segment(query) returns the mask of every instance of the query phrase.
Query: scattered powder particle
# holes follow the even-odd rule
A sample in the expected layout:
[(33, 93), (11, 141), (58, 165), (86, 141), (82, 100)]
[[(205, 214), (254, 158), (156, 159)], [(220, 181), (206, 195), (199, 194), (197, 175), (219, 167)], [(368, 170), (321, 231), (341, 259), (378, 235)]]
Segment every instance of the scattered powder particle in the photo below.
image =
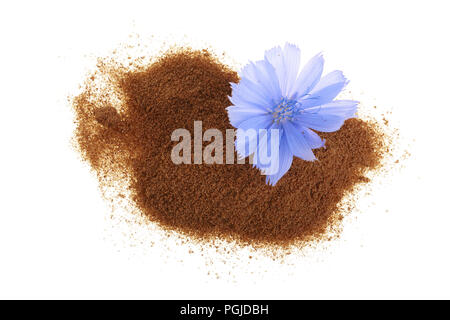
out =
[(295, 157), (290, 171), (273, 187), (265, 184), (265, 176), (248, 164), (220, 165), (174, 165), (171, 160), (171, 151), (176, 142), (171, 141), (172, 130), (185, 127), (193, 134), (193, 120), (203, 120), (203, 129), (216, 128), (224, 132), (231, 128), (225, 108), (230, 105), (228, 98), (231, 93), (230, 82), (239, 82), (238, 73), (223, 64), (206, 50), (173, 49), (147, 65), (128, 67), (128, 63), (121, 64), (112, 60), (99, 64), (98, 74), (103, 75), (103, 83), (98, 76), (86, 81), (85, 91), (72, 100), (77, 124), (75, 138), (78, 150), (98, 175), (101, 185), (119, 189), (121, 194), (127, 191), (132, 202), (148, 219), (164, 228), (177, 231), (196, 239), (222, 238), (255, 245), (288, 245), (329, 238), (330, 230), (336, 230), (347, 208), (342, 208), (339, 203), (356, 185), (368, 182), (367, 172), (378, 167), (385, 151), (382, 133), (376, 124), (356, 119), (347, 120), (341, 130), (333, 133), (319, 133), (326, 141), (326, 148), (315, 150), (318, 161), (307, 162)]

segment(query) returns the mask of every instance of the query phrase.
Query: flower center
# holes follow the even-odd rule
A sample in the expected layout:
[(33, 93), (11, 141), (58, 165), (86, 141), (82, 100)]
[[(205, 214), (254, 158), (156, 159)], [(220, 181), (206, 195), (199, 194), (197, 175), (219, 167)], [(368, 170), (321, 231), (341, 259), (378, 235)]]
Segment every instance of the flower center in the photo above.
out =
[(273, 109), (272, 113), (273, 117), (273, 121), (277, 123), (283, 122), (289, 120), (289, 121), (293, 120), (296, 115), (298, 114), (301, 109), (301, 105), (298, 101), (289, 99), (283, 98), (279, 104)]

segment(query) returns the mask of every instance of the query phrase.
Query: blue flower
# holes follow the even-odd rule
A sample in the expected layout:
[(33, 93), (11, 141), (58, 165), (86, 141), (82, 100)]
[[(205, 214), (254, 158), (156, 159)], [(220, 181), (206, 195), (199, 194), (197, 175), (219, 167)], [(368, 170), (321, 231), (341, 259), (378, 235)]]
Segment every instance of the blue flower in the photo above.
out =
[[(294, 45), (286, 43), (284, 48), (276, 47), (265, 52), (264, 60), (249, 63), (240, 71), (240, 83), (231, 83), (232, 89), (231, 106), (227, 108), (230, 122), (237, 130), (235, 145), (239, 157), (244, 158), (252, 155), (254, 165), (266, 175), (266, 183), (273, 185), (290, 169), (294, 156), (309, 161), (317, 160), (312, 149), (324, 147), (325, 141), (320, 138), (315, 131), (330, 132), (339, 130), (346, 119), (355, 117), (358, 102), (349, 100), (334, 100), (348, 82), (341, 71), (334, 71), (322, 77), (324, 60), (321, 54), (314, 56), (303, 68), (300, 72), (300, 49)], [(269, 154), (277, 154), (277, 171), (267, 173), (267, 165), (257, 156), (262, 148)], [(250, 129), (260, 132), (256, 138), (244, 134)], [(270, 150), (268, 141), (276, 141), (277, 150)]]

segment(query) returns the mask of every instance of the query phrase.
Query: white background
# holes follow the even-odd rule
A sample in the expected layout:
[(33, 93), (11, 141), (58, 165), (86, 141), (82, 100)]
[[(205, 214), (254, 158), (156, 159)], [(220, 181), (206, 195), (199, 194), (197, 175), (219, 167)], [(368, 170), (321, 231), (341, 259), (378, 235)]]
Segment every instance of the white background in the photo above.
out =
[[(128, 1), (111, 1), (2, 1), (0, 5), (0, 99), (1, 103), (0, 126), (1, 159), (0, 198), (0, 298), (332, 298), (450, 298), (449, 222), (450, 218), (448, 187), (450, 54), (448, 36), (450, 26), (448, 1), (169, 1)], [(101, 198), (96, 181), (86, 165), (81, 163), (69, 143), (73, 128), (71, 112), (67, 105), (67, 96), (75, 93), (92, 61), (87, 56), (105, 55), (132, 33), (163, 37), (184, 35), (209, 44), (241, 63), (262, 57), (265, 50), (289, 40), (302, 48), (303, 60), (319, 51), (324, 51), (327, 69), (341, 69), (351, 81), (349, 88), (362, 107), (370, 107), (375, 103), (382, 109), (391, 109), (402, 136), (410, 142), (411, 157), (403, 163), (403, 169), (379, 180), (372, 193), (362, 198), (359, 208), (346, 222), (342, 239), (330, 244), (326, 249), (314, 250), (305, 255), (294, 255), (283, 263), (262, 256), (249, 259), (245, 250), (238, 250), (229, 258), (214, 253), (202, 255), (195, 245), (179, 245), (155, 234), (145, 235), (147, 229), (110, 223), (111, 210)], [(127, 233), (134, 228), (137, 234), (131, 241)], [(125, 236), (116, 231), (123, 228)]]

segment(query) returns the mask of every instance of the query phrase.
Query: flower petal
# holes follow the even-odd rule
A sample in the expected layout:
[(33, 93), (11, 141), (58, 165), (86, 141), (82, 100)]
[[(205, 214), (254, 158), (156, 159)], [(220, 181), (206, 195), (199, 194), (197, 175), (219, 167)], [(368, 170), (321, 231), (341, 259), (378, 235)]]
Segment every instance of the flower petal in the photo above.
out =
[(291, 88), (296, 79), (299, 70), (300, 62), (300, 49), (294, 45), (286, 43), (283, 50), (278, 46), (271, 49), (265, 52), (265, 60), (269, 62), (274, 68), (278, 78), (281, 91), (282, 96), (287, 96), (288, 92)]
[(287, 143), (286, 139), (282, 136), (280, 140), (279, 159), (278, 172), (275, 174), (267, 175), (266, 179), (266, 183), (270, 184), (270, 185), (274, 186), (284, 174), (288, 171), (292, 164), (293, 159), (293, 155)]
[(264, 60), (259, 60), (261, 61), (251, 62), (244, 67), (241, 72), (241, 78), (246, 78), (254, 83), (260, 85), (261, 89), (266, 91), (267, 95), (274, 101), (280, 100), (282, 96), (278, 79), (275, 70), (272, 65), (268, 62)]
[[(265, 163), (260, 159), (261, 155), (268, 156), (272, 155), (271, 143), (272, 135), (272, 129), (280, 130), (279, 125), (273, 123), (265, 130), (258, 131), (257, 144), (257, 149), (254, 150), (258, 152), (253, 156), (253, 166), (258, 168), (263, 172), (267, 170), (270, 166), (270, 163)], [(278, 139), (280, 139), (281, 131), (278, 131)], [(278, 142), (278, 149), (279, 147), (279, 140)]]
[(358, 102), (349, 100), (337, 100), (323, 105), (305, 109), (303, 113), (295, 120), (297, 124), (316, 130), (324, 132), (332, 132), (340, 129), (344, 122), (346, 120), (355, 116), (357, 109)]
[(300, 64), (300, 59), (301, 53), (299, 48), (292, 44), (286, 43), (284, 47), (284, 64), (286, 76), (285, 82), (283, 85), (284, 90), (282, 90), (283, 96), (287, 96), (295, 84), (295, 81), (299, 72)]
[(257, 103), (250, 102), (244, 99), (239, 95), (234, 92), (233, 93), (233, 94), (229, 99), (231, 103), (235, 106), (243, 109), (254, 110), (254, 109), (259, 110), (266, 112), (270, 112), (272, 110), (271, 109), (265, 106), (256, 104)]
[(260, 129), (267, 129), (273, 122), (273, 118), (272, 116), (268, 114), (263, 114), (265, 115), (257, 115), (246, 120), (241, 122), (239, 126), (239, 129), (245, 130), (253, 129), (257, 131)]
[(325, 145), (325, 140), (321, 138), (318, 134), (311, 130), (305, 127), (302, 128), (302, 133), (305, 139), (311, 148), (311, 149), (315, 149), (324, 147)]
[(257, 148), (257, 134), (256, 134), (252, 136), (248, 136), (245, 134), (245, 130), (239, 129), (236, 130), (236, 135), (235, 148), (238, 155), (240, 159), (246, 158), (247, 157), (255, 152)]
[(333, 114), (349, 118), (354, 117), (357, 110), (358, 101), (350, 100), (337, 100), (318, 106), (308, 108), (304, 110), (306, 114)]
[(342, 90), (348, 83), (347, 79), (346, 79), (341, 71), (337, 70), (328, 74), (321, 79), (310, 93), (308, 94), (300, 101), (303, 107), (309, 107), (321, 105), (329, 102), (333, 100)]
[(320, 137), (319, 135), (310, 129), (306, 127), (301, 125), (297, 122), (292, 122), (292, 123), (298, 130), (301, 133), (311, 149), (315, 149), (324, 147), (325, 145), (325, 140)]
[(283, 122), (283, 126), (285, 134), (284, 136), (293, 155), (294, 155), (304, 160), (311, 161), (315, 160), (316, 158), (304, 136), (302, 133), (301, 129), (296, 126), (290, 121)]
[(290, 97), (294, 99), (298, 99), (302, 97), (311, 91), (316, 85), (319, 81), (323, 71), (324, 60), (322, 54), (320, 53), (312, 58), (303, 68), (298, 77), (294, 86), (290, 93)]
[[(236, 139), (235, 144), (236, 150), (240, 158), (244, 158), (256, 152), (260, 147), (262, 141), (266, 142), (266, 135), (269, 135), (270, 140), (270, 130), (274, 125), (272, 117), (268, 116), (257, 116), (246, 121), (242, 122), (240, 128), (237, 129), (236, 134)], [(258, 162), (258, 157), (254, 161), (253, 166), (263, 169)], [(266, 129), (266, 132), (261, 136), (260, 129)], [(251, 129), (254, 131), (247, 131)]]
[(242, 78), (238, 84), (231, 83), (232, 91), (232, 96), (245, 101), (258, 105), (265, 107), (273, 104), (270, 97), (267, 92), (258, 85), (252, 82), (246, 78)]
[(253, 62), (250, 62), (247, 64), (240, 70), (239, 75), (240, 78), (246, 78), (251, 81), (255, 82), (259, 81), (258, 80), (255, 70), (255, 66)]
[(258, 108), (246, 108), (234, 106), (231, 106), (227, 108), (229, 120), (231, 124), (232, 125), (236, 128), (238, 128), (242, 122), (243, 122), (255, 116), (267, 114), (267, 111), (262, 110)]
[(277, 75), (278, 80), (280, 85), (281, 91), (283, 94), (283, 89), (282, 87), (285, 82), (286, 74), (284, 68), (284, 63), (283, 54), (282, 50), (280, 46), (277, 46), (265, 52), (265, 60), (270, 63), (273, 67)]

